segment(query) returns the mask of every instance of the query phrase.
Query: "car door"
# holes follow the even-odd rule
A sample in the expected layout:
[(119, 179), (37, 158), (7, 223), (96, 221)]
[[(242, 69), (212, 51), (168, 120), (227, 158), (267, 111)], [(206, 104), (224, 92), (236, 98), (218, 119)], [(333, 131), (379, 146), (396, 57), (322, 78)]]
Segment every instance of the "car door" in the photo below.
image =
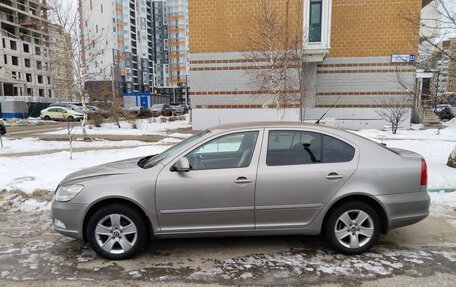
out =
[[(178, 232), (248, 230), (254, 228), (254, 194), (257, 165), (262, 135), (262, 129), (254, 129), (228, 133), (209, 139), (197, 147), (177, 157), (161, 171), (157, 179), (156, 188), (156, 207), (159, 224), (162, 232), (167, 233)], [(191, 168), (189, 172), (173, 172), (172, 165), (183, 156), (188, 158)]]
[(267, 129), (264, 138), (261, 157), (259, 163), (255, 199), (255, 210), (256, 228), (304, 227), (312, 222), (322, 208), (344, 184), (357, 168), (358, 158), (358, 151), (353, 143), (349, 143), (335, 135), (323, 134), (316, 130)]
[(67, 115), (68, 114), (66, 110), (61, 108), (58, 108), (56, 109), (55, 118), (60, 119), (66, 119)]
[(56, 119), (61, 119), (61, 116), (60, 116), (58, 111), (60, 110), (57, 108), (53, 108), (48, 110), (48, 115), (51, 119), (55, 120)]

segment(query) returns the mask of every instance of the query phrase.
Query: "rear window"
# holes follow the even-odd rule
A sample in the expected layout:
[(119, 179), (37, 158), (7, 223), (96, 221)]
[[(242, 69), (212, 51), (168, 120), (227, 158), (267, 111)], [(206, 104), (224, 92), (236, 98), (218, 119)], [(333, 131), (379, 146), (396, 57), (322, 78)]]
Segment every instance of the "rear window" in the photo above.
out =
[(348, 162), (352, 160), (354, 156), (355, 150), (352, 146), (345, 142), (333, 137), (314, 132), (298, 131), (277, 131), (269, 131), (268, 146), (266, 164), (269, 166), (296, 165), (322, 163)]

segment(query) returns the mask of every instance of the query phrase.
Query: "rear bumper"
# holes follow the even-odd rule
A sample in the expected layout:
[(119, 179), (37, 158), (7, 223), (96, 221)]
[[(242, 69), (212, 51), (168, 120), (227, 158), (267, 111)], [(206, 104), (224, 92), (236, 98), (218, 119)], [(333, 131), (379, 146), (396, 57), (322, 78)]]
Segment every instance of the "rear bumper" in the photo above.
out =
[(384, 204), (389, 221), (389, 229), (392, 229), (417, 223), (425, 218), (429, 215), (430, 197), (426, 191), (419, 192), (399, 194), (376, 196), (378, 200)]

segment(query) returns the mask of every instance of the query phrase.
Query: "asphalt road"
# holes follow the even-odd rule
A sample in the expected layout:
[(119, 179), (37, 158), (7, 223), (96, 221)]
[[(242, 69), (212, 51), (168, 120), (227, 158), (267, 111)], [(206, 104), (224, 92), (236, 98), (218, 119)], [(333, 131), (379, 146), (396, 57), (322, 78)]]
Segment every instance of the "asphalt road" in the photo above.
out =
[[(0, 197), (0, 286), (120, 286), (247, 285), (291, 285), (295, 286), (312, 285), (343, 286), (456, 286), (456, 229), (444, 220), (431, 217), (415, 225), (391, 231), (388, 235), (382, 236), (377, 246), (370, 252), (357, 256), (345, 256), (333, 253), (321, 237), (293, 236), (213, 238), (177, 239), (152, 240), (147, 250), (135, 259), (123, 261), (108, 261), (99, 257), (83, 242), (67, 238), (51, 230), (50, 211), (20, 210), (15, 207), (22, 199), (3, 192)], [(34, 196), (37, 200), (50, 199), (43, 193)]]

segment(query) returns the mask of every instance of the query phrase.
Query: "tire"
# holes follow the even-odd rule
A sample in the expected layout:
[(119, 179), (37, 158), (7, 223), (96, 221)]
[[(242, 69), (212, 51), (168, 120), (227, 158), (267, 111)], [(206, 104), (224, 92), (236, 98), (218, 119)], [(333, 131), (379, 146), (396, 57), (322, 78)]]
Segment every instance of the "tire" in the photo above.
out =
[(46, 115), (46, 117), (45, 115), (43, 119), (48, 121), (52, 119), (50, 117)]
[(333, 210), (329, 216), (324, 227), (324, 234), (331, 247), (342, 254), (351, 255), (361, 254), (371, 249), (379, 239), (381, 226), (380, 218), (376, 210), (371, 206), (363, 202), (357, 201), (345, 203)]
[(67, 121), (70, 122), (74, 122), (75, 120), (76, 119), (72, 116), (68, 116), (70, 117), (67, 117)]
[(102, 208), (95, 212), (89, 219), (87, 227), (87, 238), (95, 252), (106, 259), (113, 260), (122, 260), (130, 258), (134, 256), (139, 252), (145, 249), (147, 239), (148, 229), (145, 220), (137, 210), (125, 205), (111, 205)]

